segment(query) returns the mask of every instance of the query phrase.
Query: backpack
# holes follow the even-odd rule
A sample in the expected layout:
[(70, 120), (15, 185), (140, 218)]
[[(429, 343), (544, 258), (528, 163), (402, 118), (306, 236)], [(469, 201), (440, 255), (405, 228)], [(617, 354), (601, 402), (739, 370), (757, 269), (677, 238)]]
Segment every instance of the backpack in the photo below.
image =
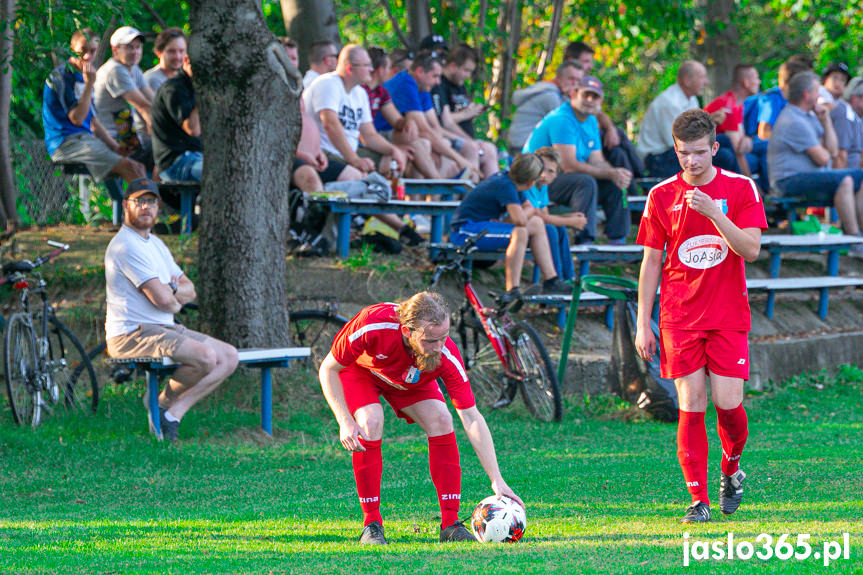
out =
[(322, 256), (328, 254), (333, 243), (331, 238), (327, 237), (328, 222), (331, 218), (329, 213), (323, 205), (311, 203), (303, 192), (297, 189), (289, 191), (289, 208), (290, 222), (288, 234), (289, 238), (289, 249), (292, 254), (300, 256)]

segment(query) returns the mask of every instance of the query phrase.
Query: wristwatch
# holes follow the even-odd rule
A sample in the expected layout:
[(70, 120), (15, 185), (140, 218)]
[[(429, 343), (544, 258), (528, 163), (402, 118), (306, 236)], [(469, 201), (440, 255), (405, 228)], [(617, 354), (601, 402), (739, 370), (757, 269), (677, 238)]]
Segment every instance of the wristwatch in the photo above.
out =
[(167, 285), (172, 289), (172, 293), (175, 295), (177, 293), (178, 289), (178, 287), (176, 283), (172, 281), (169, 281)]

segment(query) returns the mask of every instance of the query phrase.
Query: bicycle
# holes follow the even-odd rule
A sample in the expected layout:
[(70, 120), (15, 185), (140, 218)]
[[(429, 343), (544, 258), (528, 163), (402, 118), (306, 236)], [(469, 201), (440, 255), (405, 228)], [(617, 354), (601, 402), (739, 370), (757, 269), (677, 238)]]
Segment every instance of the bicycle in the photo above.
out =
[(562, 414), (562, 402), (557, 378), (549, 354), (536, 330), (525, 321), (515, 321), (511, 315), (522, 302), (518, 300), (505, 303), (496, 297), (497, 308), (485, 307), (471, 284), (472, 269), (464, 264), (465, 257), (476, 249), (475, 243), (487, 233), (485, 231), (470, 238), (456, 250), (452, 262), (436, 266), (430, 282), (430, 290), (435, 287), (444, 272), (459, 271), (465, 296), (453, 323), (461, 343), (461, 350), (466, 367), (470, 375), (470, 384), (478, 403), (495, 409), (511, 404), (519, 389), (529, 412), (542, 421), (560, 421)]
[[(67, 409), (84, 411), (87, 407), (94, 412), (98, 404), (99, 393), (95, 371), (82, 344), (72, 331), (56, 317), (54, 308), (49, 303), (46, 291), (47, 283), (36, 269), (70, 249), (68, 245), (52, 241), (47, 241), (55, 250), (32, 261), (24, 260), (4, 264), (2, 270), (4, 277), (0, 279), (0, 284), (10, 283), (19, 294), (18, 310), (8, 318), (4, 340), (4, 369), (7, 393), (14, 421), (19, 424), (35, 427), (40, 423), (43, 409), (50, 411), (62, 402)], [(31, 309), (31, 298), (34, 294), (41, 299), (42, 305)]]

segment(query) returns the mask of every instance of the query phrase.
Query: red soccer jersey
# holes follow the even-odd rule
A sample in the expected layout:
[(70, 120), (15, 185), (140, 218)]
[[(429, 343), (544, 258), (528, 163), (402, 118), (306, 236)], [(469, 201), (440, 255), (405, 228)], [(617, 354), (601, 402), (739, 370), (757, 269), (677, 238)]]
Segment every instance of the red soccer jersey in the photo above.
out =
[(742, 122), (743, 116), (743, 103), (738, 103), (734, 95), (733, 91), (729, 91), (710, 102), (704, 109), (706, 112), (710, 113), (724, 108), (726, 112), (726, 118), (716, 129), (716, 134), (737, 131)]
[(467, 375), (458, 348), (448, 336), (443, 351), (441, 364), (435, 371), (423, 372), (415, 365), (413, 357), (405, 348), (396, 313), (397, 306), (392, 303), (383, 303), (366, 307), (341, 329), (334, 339), (332, 353), (338, 363), (345, 366), (353, 364), (368, 370), (385, 382), (397, 384), (408, 388), (432, 382), (441, 377), (456, 409), (466, 409), (475, 405), (475, 400), (469, 385)]
[[(711, 220), (690, 208), (684, 198), (684, 193), (694, 188), (683, 180), (681, 172), (650, 189), (638, 232), (637, 243), (658, 250), (666, 249), (660, 292), (660, 327), (687, 329), (749, 331), (751, 322), (745, 278), (745, 261), (732, 251)], [(766, 216), (760, 196), (752, 180), (739, 174), (717, 169), (717, 175), (708, 183), (697, 187), (713, 199), (734, 224), (741, 228), (767, 228)]]

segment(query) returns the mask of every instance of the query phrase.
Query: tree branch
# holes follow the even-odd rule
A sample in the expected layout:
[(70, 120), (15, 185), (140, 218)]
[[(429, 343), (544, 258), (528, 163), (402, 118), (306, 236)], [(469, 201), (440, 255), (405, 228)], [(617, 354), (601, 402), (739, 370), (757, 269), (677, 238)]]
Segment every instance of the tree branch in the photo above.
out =
[(168, 27), (164, 20), (161, 17), (152, 7), (146, 0), (138, 0), (144, 7), (154, 18), (158, 23), (163, 30)]
[(547, 46), (541, 55), (537, 68), (537, 79), (541, 80), (544, 75), (546, 67), (553, 57), (555, 47), (559, 33), (562, 15), (564, 0), (554, 0), (553, 14)]
[(397, 20), (391, 10), (388, 0), (379, 0), (379, 2), (384, 9), (388, 17), (395, 32), (404, 46), (410, 50), (411, 45), (407, 38), (404, 34), (399, 25)]

